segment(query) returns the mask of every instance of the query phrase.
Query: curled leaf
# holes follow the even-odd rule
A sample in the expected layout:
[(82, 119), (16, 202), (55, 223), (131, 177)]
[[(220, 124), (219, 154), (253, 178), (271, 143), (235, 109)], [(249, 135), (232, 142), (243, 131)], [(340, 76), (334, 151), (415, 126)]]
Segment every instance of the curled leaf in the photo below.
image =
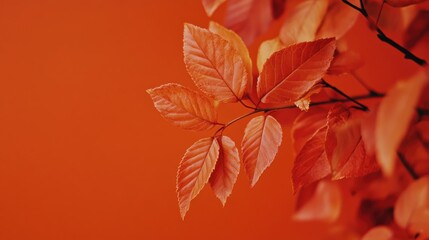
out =
[(177, 175), (177, 193), (180, 211), (183, 220), (189, 208), (191, 200), (195, 198), (209, 180), (211, 174), (215, 167), (219, 154), (219, 146), (218, 141), (214, 138), (204, 138), (196, 142), (187, 150), (180, 163)]
[(273, 161), (280, 145), (282, 141), (282, 128), (275, 118), (269, 115), (255, 117), (249, 121), (246, 127), (242, 143), (243, 161), (244, 166), (252, 187), (256, 184), (261, 175), (265, 170)]
[(175, 125), (182, 128), (190, 130), (207, 130), (217, 125), (217, 112), (214, 105), (214, 102), (202, 94), (191, 90), (178, 84), (169, 83), (171, 84), (166, 84), (159, 87), (147, 90), (153, 101), (156, 109), (159, 111), (162, 116), (170, 121)]

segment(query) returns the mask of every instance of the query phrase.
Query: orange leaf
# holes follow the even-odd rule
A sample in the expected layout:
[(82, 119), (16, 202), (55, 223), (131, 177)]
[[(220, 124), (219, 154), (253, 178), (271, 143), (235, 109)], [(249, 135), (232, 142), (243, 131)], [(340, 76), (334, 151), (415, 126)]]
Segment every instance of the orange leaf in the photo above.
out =
[(258, 51), (257, 62), (257, 67), (259, 72), (263, 71), (263, 66), (267, 60), (268, 59), (270, 58), (273, 53), (278, 51), (284, 47), (279, 38), (276, 38), (278, 37), (262, 42), (260, 46)]
[[(429, 176), (425, 176), (414, 182), (409, 185), (402, 193), (397, 200), (394, 210), (394, 218), (397, 224), (403, 228), (411, 230), (417, 230), (413, 228), (420, 226), (418, 225), (422, 218), (425, 218), (425, 212), (429, 210)], [(412, 225), (416, 223), (416, 226)], [(427, 227), (427, 221), (426, 224)]]
[(421, 91), (427, 83), (428, 80), (424, 73), (415, 76), (407, 81), (399, 81), (393, 88), (389, 90), (385, 98), (381, 101), (377, 115), (375, 129), (375, 141), (377, 159), (384, 173), (389, 177), (393, 173), (396, 156), (396, 152), (402, 140), (405, 136), (415, 111), (416, 106), (420, 97)]
[[(296, 211), (294, 215), (294, 219), (302, 221), (307, 221), (316, 220), (321, 221), (332, 222), (336, 220), (339, 216), (341, 211), (342, 201), (341, 191), (337, 183), (329, 181), (323, 180), (318, 183), (314, 193), (313, 193), (309, 199), (305, 199), (298, 197), (299, 201), (305, 201), (304, 203), (300, 203), (301, 207)], [(304, 188), (300, 191), (306, 190)]]
[(241, 57), (242, 60), (246, 69), (248, 75), (247, 80), (249, 84), (249, 85), (253, 82), (252, 79), (253, 78), (252, 73), (252, 61), (250, 57), (249, 52), (245, 44), (240, 37), (235, 32), (230, 30), (215, 22), (211, 21), (209, 25), (209, 31), (219, 35), (224, 39), (230, 43), (237, 51)]
[(195, 198), (207, 182), (211, 174), (215, 167), (219, 154), (219, 147), (217, 139), (213, 138), (204, 138), (194, 143), (186, 152), (180, 163), (177, 175), (177, 193), (180, 211), (183, 220), (189, 208), (191, 200)]
[(202, 2), (204, 9), (206, 13), (209, 17), (212, 16), (212, 15), (222, 3), (223, 3), (227, 0), (202, 0)]
[(361, 123), (355, 120), (351, 120), (334, 130), (336, 137), (336, 146), (333, 153), (331, 161), (333, 174), (333, 179), (338, 180), (343, 178), (358, 177), (364, 176), (379, 170), (378, 164), (373, 156), (368, 156), (366, 152), (361, 133)]
[(305, 144), (316, 132), (319, 129), (326, 125), (327, 121), (326, 119), (327, 115), (327, 110), (323, 108), (319, 107), (317, 108), (312, 108), (307, 112), (303, 112), (298, 115), (295, 120), (292, 126), (291, 130), (293, 138), (293, 142), (295, 153), (298, 153)]
[(328, 7), (328, 0), (306, 0), (297, 5), (291, 14), (288, 15), (284, 22), (280, 31), (279, 36), (284, 45), (287, 46), (301, 42), (307, 41), (311, 41), (315, 40), (316, 33), (324, 17)]
[(369, 230), (362, 238), (362, 240), (393, 240), (394, 235), (391, 229), (385, 226), (378, 226)]
[(273, 54), (267, 61), (264, 66), (257, 84), (258, 95), (262, 103), (277, 103), (292, 102), (298, 100), (312, 88), (325, 74), (333, 58), (335, 47), (335, 38), (323, 39), (312, 42), (306, 42), (297, 44), (283, 49)]
[(281, 126), (274, 117), (267, 115), (265, 116), (259, 116), (254, 118), (247, 124), (242, 142), (243, 162), (244, 166), (252, 187), (256, 184), (261, 175), (274, 159), (282, 140), (282, 130)]
[(428, 0), (385, 0), (387, 4), (388, 4), (394, 7), (403, 7), (415, 4), (421, 3), (426, 1)]
[(238, 151), (234, 143), (229, 137), (223, 136), (218, 139), (220, 147), (219, 158), (216, 164), (216, 166), (209, 180), (211, 186), (217, 197), (219, 198), (224, 206), (228, 197), (231, 193), (238, 176), (240, 168), (240, 160)]
[(217, 113), (213, 101), (202, 94), (191, 90), (178, 84), (170, 83), (171, 84), (166, 84), (159, 87), (147, 90), (153, 101), (156, 109), (158, 110), (163, 117), (169, 120), (175, 125), (188, 130), (207, 130), (217, 125)]
[(357, 19), (359, 12), (351, 8), (342, 2), (340, 1), (335, 1), (334, 3), (330, 4), (327, 12), (317, 32), (317, 38), (335, 37), (337, 40), (343, 37), (354, 25)]
[(189, 24), (185, 24), (184, 31), (184, 59), (186, 67), (193, 80), (199, 89), (211, 97), (219, 101), (226, 102), (235, 102), (242, 99), (246, 87), (248, 74), (242, 58), (236, 49), (227, 41), (220, 36), (202, 28)]
[(425, 35), (429, 33), (429, 11), (427, 10), (420, 10), (408, 27), (405, 34), (404, 35), (404, 46), (407, 48), (413, 48)]
[(228, 3), (225, 18), (225, 26), (239, 34), (247, 45), (253, 43), (254, 39), (267, 30), (273, 20), (273, 14), (272, 9), (271, 0), (229, 0)]
[(335, 55), (333, 60), (327, 72), (327, 74), (336, 75), (340, 75), (346, 73), (351, 73), (355, 70), (356, 70), (363, 65), (363, 61), (359, 54), (358, 54), (354, 52), (346, 51), (347, 52), (342, 52)]

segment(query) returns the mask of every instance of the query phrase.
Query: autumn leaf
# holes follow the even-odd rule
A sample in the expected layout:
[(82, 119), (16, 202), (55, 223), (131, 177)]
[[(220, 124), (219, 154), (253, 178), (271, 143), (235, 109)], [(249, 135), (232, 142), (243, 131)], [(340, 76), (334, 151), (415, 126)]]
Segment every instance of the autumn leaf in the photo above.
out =
[(229, 0), (227, 5), (227, 9), (225, 15), (225, 26), (230, 29), (239, 34), (242, 38), (245, 43), (249, 46), (255, 39), (257, 37), (268, 29), (273, 19), (272, 5), (271, 0)]
[(333, 130), (335, 132), (336, 144), (331, 160), (332, 168), (332, 179), (337, 180), (345, 178), (358, 177), (364, 176), (379, 170), (379, 167), (374, 157), (366, 153), (365, 146), (361, 133), (361, 123), (357, 120), (350, 120)]
[(273, 18), (276, 19), (280, 18), (283, 13), (285, 9), (286, 0), (272, 0), (272, 4)]
[(245, 65), (238, 51), (227, 41), (220, 36), (205, 29), (189, 24), (185, 24), (184, 31), (184, 59), (186, 67), (194, 82), (199, 89), (209, 96), (219, 101), (226, 102), (236, 102), (242, 99), (246, 87), (248, 75)]
[(414, 233), (418, 233), (423, 234), (429, 236), (429, 228), (427, 222), (429, 219), (429, 176), (425, 176), (414, 182), (409, 185), (402, 193), (397, 200), (394, 210), (394, 218), (397, 224), (403, 228), (408, 230)]
[(158, 110), (163, 117), (170, 121), (175, 125), (182, 128), (190, 130), (206, 130), (218, 125), (217, 120), (217, 112), (214, 105), (214, 102), (202, 94), (191, 90), (178, 84), (169, 83), (171, 84), (166, 84), (159, 87), (147, 90), (153, 101), (156, 109)]
[(220, 136), (218, 140), (220, 146), (219, 157), (214, 170), (209, 180), (211, 186), (217, 197), (219, 198), (224, 206), (228, 197), (231, 193), (238, 176), (240, 168), (240, 160), (238, 152), (234, 142), (229, 137), (225, 136)]
[(202, 3), (205, 11), (208, 16), (212, 16), (212, 15), (222, 3), (223, 3), (227, 0), (202, 0)]
[(254, 117), (247, 125), (245, 131), (242, 143), (243, 161), (244, 166), (252, 187), (253, 187), (267, 167), (270, 166), (274, 159), (282, 140), (282, 128), (275, 118), (269, 115)]
[(385, 0), (386, 3), (394, 7), (403, 7), (415, 4), (418, 4), (426, 1), (428, 0)]
[(337, 40), (343, 37), (354, 25), (360, 12), (356, 11), (340, 1), (336, 1), (330, 4), (322, 22), (317, 31), (316, 38), (322, 38), (335, 37)]
[(362, 238), (362, 240), (393, 240), (394, 235), (392, 230), (386, 226), (378, 226), (369, 230)]
[(327, 110), (323, 108), (320, 107), (316, 108), (312, 108), (307, 112), (302, 112), (296, 117), (291, 129), (292, 136), (295, 153), (298, 153), (305, 144), (316, 132), (319, 129), (326, 125), (327, 121)]
[(280, 39), (285, 46), (289, 46), (300, 42), (311, 41), (315, 40), (316, 33), (324, 17), (328, 7), (328, 0), (304, 0), (296, 6), (292, 13), (285, 19), (279, 34)]
[(393, 173), (397, 150), (402, 140), (405, 136), (415, 111), (416, 106), (420, 97), (421, 91), (428, 82), (428, 80), (425, 74), (419, 74), (406, 81), (399, 81), (393, 88), (389, 90), (385, 98), (381, 101), (376, 118), (375, 131), (375, 143), (377, 160), (382, 170), (387, 176), (391, 176)]
[(335, 55), (327, 72), (327, 74), (334, 75), (340, 75), (346, 73), (352, 73), (363, 65), (363, 61), (359, 54), (356, 53), (351, 51), (344, 51), (346, 52), (341, 52)]
[(284, 48), (284, 45), (283, 45), (278, 37), (262, 42), (259, 48), (258, 53), (257, 60), (257, 64), (258, 72), (260, 72), (263, 70), (263, 66), (267, 60), (268, 59), (270, 58), (273, 53), (278, 51), (283, 48)]
[(247, 80), (250, 89), (252, 88), (251, 83), (253, 82), (252, 77), (253, 79), (252, 72), (252, 61), (250, 57), (249, 52), (245, 44), (241, 38), (235, 32), (230, 30), (215, 22), (211, 21), (209, 25), (209, 31), (219, 35), (224, 39), (230, 43), (234, 49), (236, 49), (239, 54), (240, 55), (246, 69), (247, 75), (248, 73)]
[(404, 46), (407, 48), (413, 48), (417, 43), (418, 45), (419, 41), (423, 39), (423, 37), (429, 33), (429, 10), (420, 10), (412, 21), (409, 25), (404, 36)]
[(335, 49), (335, 39), (331, 38), (329, 39), (323, 39), (310, 42), (299, 43), (283, 49), (273, 54), (267, 61), (264, 66), (257, 84), (258, 95), (262, 103), (278, 103), (293, 102), (299, 99), (311, 89), (325, 74), (332, 60)]
[(177, 193), (180, 211), (183, 220), (189, 208), (191, 200), (195, 198), (210, 178), (210, 176), (215, 167), (219, 154), (219, 145), (217, 139), (213, 138), (203, 138), (193, 144), (186, 152), (180, 163), (177, 175)]
[[(318, 183), (316, 188), (309, 198), (301, 198), (301, 191), (298, 200), (303, 202), (297, 204), (301, 206), (296, 210), (296, 211), (293, 217), (295, 220), (306, 221), (311, 221), (315, 220), (319, 221), (332, 222), (336, 220), (339, 216), (341, 212), (342, 202), (341, 190), (340, 189), (336, 182), (332, 182), (327, 180), (323, 180)], [(304, 188), (300, 191), (306, 190)]]

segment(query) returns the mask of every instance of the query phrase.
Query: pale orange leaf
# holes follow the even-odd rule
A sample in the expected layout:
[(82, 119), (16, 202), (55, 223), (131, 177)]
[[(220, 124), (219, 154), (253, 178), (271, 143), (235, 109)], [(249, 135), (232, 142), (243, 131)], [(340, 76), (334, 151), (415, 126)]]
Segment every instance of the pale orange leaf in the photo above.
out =
[(187, 150), (180, 163), (177, 175), (177, 193), (180, 211), (183, 220), (189, 208), (191, 200), (195, 198), (209, 180), (211, 174), (215, 167), (219, 154), (219, 145), (217, 139), (213, 138), (204, 138), (196, 142)]
[[(394, 218), (397, 224), (403, 228), (412, 230), (415, 227), (419, 228), (417, 227), (421, 224), (419, 223), (426, 215), (422, 212), (429, 211), (429, 176), (425, 176), (410, 184), (401, 194), (397, 200), (394, 210)], [(420, 215), (421, 212), (423, 215)], [(415, 226), (412, 225), (415, 224)]]
[(310, 199), (297, 198), (301, 200), (307, 201), (298, 205), (302, 205), (295, 213), (293, 217), (295, 220), (306, 221), (314, 221), (312, 220), (331, 222), (335, 221), (339, 216), (341, 212), (342, 202), (341, 190), (340, 189), (336, 182), (326, 181), (328, 180), (323, 180), (318, 183), (316, 188)]
[(387, 4), (388, 4), (394, 7), (403, 7), (415, 4), (418, 4), (426, 1), (428, 0), (385, 0)]
[(357, 19), (359, 12), (351, 8), (342, 2), (340, 1), (335, 1), (329, 5), (327, 12), (324, 18), (322, 23), (317, 31), (317, 38), (321, 38), (334, 37), (338, 39), (342, 38), (354, 25)]
[(209, 17), (213, 15), (213, 14), (221, 4), (222, 4), (227, 0), (202, 0), (202, 2), (204, 9), (206, 13)]
[(243, 161), (244, 166), (252, 187), (253, 187), (267, 167), (270, 166), (274, 159), (282, 140), (282, 130), (281, 126), (275, 118), (269, 115), (254, 117), (247, 125), (245, 131), (242, 143)]
[(375, 131), (375, 143), (377, 160), (382, 170), (387, 176), (391, 176), (394, 169), (397, 150), (402, 140), (405, 136), (412, 118), (416, 111), (416, 106), (420, 97), (421, 91), (428, 82), (428, 80), (425, 74), (419, 74), (406, 81), (399, 81), (393, 88), (389, 90), (385, 98), (381, 101), (376, 118)]
[(266, 61), (270, 58), (273, 53), (278, 51), (283, 48), (284, 48), (284, 45), (283, 45), (278, 37), (262, 42), (260, 46), (258, 51), (257, 62), (257, 67), (259, 72), (261, 72)]
[(304, 0), (296, 6), (292, 13), (288, 15), (284, 22), (280, 31), (279, 36), (284, 45), (287, 46), (298, 43), (306, 41), (311, 41), (315, 40), (317, 30), (319, 27), (323, 19), (328, 8), (328, 0)]
[(184, 31), (184, 60), (187, 69), (197, 87), (209, 96), (219, 101), (226, 102), (235, 102), (241, 100), (243, 96), (246, 87), (248, 75), (245, 65), (238, 51), (226, 40), (220, 36), (205, 29), (189, 24), (185, 24)]
[(272, 4), (271, 0), (229, 0), (227, 6), (225, 17), (225, 26), (239, 34), (247, 45), (253, 43), (254, 39), (267, 30), (273, 20)]
[(331, 63), (335, 49), (335, 39), (331, 38), (296, 44), (274, 53), (266, 62), (257, 83), (258, 95), (262, 103), (277, 103), (294, 102), (304, 96), (325, 74)]
[(215, 194), (219, 198), (224, 206), (228, 197), (231, 193), (237, 179), (239, 173), (240, 167), (240, 160), (238, 151), (234, 142), (229, 137), (225, 136), (220, 136), (218, 140), (220, 146), (219, 157), (214, 170), (209, 180), (211, 186)]
[(248, 74), (248, 81), (247, 79), (248, 84), (252, 83), (252, 77), (253, 79), (252, 72), (252, 61), (250, 57), (248, 49), (245, 44), (240, 37), (240, 36), (233, 31), (226, 28), (219, 24), (215, 22), (211, 21), (209, 25), (209, 31), (219, 35), (231, 44), (237, 51), (241, 57), (245, 66), (246, 70)]
[(391, 229), (386, 226), (378, 226), (369, 230), (362, 238), (362, 240), (393, 240), (394, 235)]
[(153, 101), (155, 107), (163, 117), (170, 121), (175, 125), (188, 130), (206, 130), (211, 128), (218, 124), (217, 121), (217, 112), (215, 108), (213, 100), (208, 98), (199, 92), (193, 91), (181, 85), (170, 83), (171, 84), (166, 84), (159, 87), (147, 90)]

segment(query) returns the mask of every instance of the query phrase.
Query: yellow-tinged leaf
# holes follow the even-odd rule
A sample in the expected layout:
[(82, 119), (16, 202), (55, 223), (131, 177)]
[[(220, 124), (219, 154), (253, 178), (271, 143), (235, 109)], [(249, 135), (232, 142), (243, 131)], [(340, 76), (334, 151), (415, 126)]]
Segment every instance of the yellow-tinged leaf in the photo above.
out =
[[(341, 212), (342, 202), (341, 190), (340, 189), (336, 182), (332, 182), (327, 180), (323, 180), (318, 183), (315, 191), (309, 199), (302, 199), (307, 201), (301, 204), (302, 206), (296, 211), (294, 215), (294, 219), (302, 221), (311, 221), (316, 220), (321, 221), (332, 222), (336, 220), (339, 216)], [(300, 198), (297, 199), (301, 200)]]
[(402, 140), (405, 136), (415, 111), (422, 90), (428, 82), (428, 78), (423, 72), (406, 81), (399, 81), (393, 88), (389, 90), (385, 98), (381, 101), (376, 118), (375, 131), (375, 147), (377, 160), (386, 176), (391, 176), (394, 169), (397, 150)]
[(369, 230), (362, 238), (362, 240), (393, 240), (394, 235), (391, 229), (386, 226), (378, 226)]
[(279, 36), (284, 45), (287, 46), (301, 42), (307, 41), (311, 41), (315, 40), (316, 34), (319, 27), (323, 19), (328, 8), (328, 0), (303, 0), (285, 20), (280, 31)]
[(226, 28), (219, 24), (215, 22), (211, 21), (209, 25), (209, 30), (214, 33), (219, 35), (224, 39), (230, 43), (237, 51), (241, 57), (245, 66), (246, 70), (248, 74), (247, 82), (251, 84), (253, 78), (252, 73), (252, 62), (249, 53), (248, 49), (243, 41), (239, 35), (233, 31)]
[(222, 136), (218, 138), (218, 140), (220, 146), (219, 157), (214, 170), (209, 180), (211, 186), (214, 192), (224, 206), (227, 199), (231, 193), (237, 179), (239, 173), (240, 167), (240, 160), (238, 151), (236, 146), (233, 140), (226, 136)]
[(419, 223), (421, 219), (425, 217), (424, 213), (429, 210), (429, 176), (425, 176), (414, 182), (409, 185), (402, 193), (397, 200), (394, 210), (394, 218), (397, 224), (403, 228), (411, 230), (414, 228), (419, 228)]
[(284, 103), (297, 101), (307, 93), (317, 83), (318, 83), (325, 74), (331, 63), (335, 49), (335, 38), (322, 39), (311, 42), (305, 42), (290, 46), (274, 53), (266, 62), (257, 83), (258, 96), (263, 103)]
[(282, 141), (282, 130), (281, 126), (275, 118), (269, 115), (254, 117), (247, 125), (245, 131), (242, 143), (243, 161), (244, 166), (252, 187), (256, 184), (261, 175), (265, 170), (273, 161), (280, 145)]
[(227, 0), (202, 0), (202, 2), (204, 9), (206, 13), (209, 17), (212, 16), (212, 15), (222, 3), (223, 3)]
[(257, 67), (259, 72), (261, 72), (266, 61), (270, 58), (273, 53), (278, 51), (283, 48), (284, 48), (284, 45), (283, 45), (278, 37), (262, 42), (260, 46), (258, 51), (257, 62)]
[(208, 181), (215, 167), (219, 154), (219, 145), (217, 139), (213, 138), (204, 138), (196, 142), (187, 150), (180, 163), (177, 175), (177, 193), (180, 211), (183, 220), (189, 208), (191, 200), (195, 198)]
[(171, 84), (166, 84), (159, 87), (147, 90), (153, 101), (155, 107), (163, 117), (170, 121), (175, 125), (182, 128), (190, 130), (206, 130), (211, 128), (218, 124), (217, 121), (217, 112), (215, 108), (213, 100), (210, 99), (198, 92), (189, 89), (178, 84), (169, 83)]
[(184, 59), (186, 67), (194, 82), (199, 89), (209, 96), (221, 102), (236, 102), (242, 99), (247, 83), (248, 74), (242, 58), (236, 49), (226, 40), (220, 36), (205, 29), (189, 24), (185, 24), (184, 31)]

